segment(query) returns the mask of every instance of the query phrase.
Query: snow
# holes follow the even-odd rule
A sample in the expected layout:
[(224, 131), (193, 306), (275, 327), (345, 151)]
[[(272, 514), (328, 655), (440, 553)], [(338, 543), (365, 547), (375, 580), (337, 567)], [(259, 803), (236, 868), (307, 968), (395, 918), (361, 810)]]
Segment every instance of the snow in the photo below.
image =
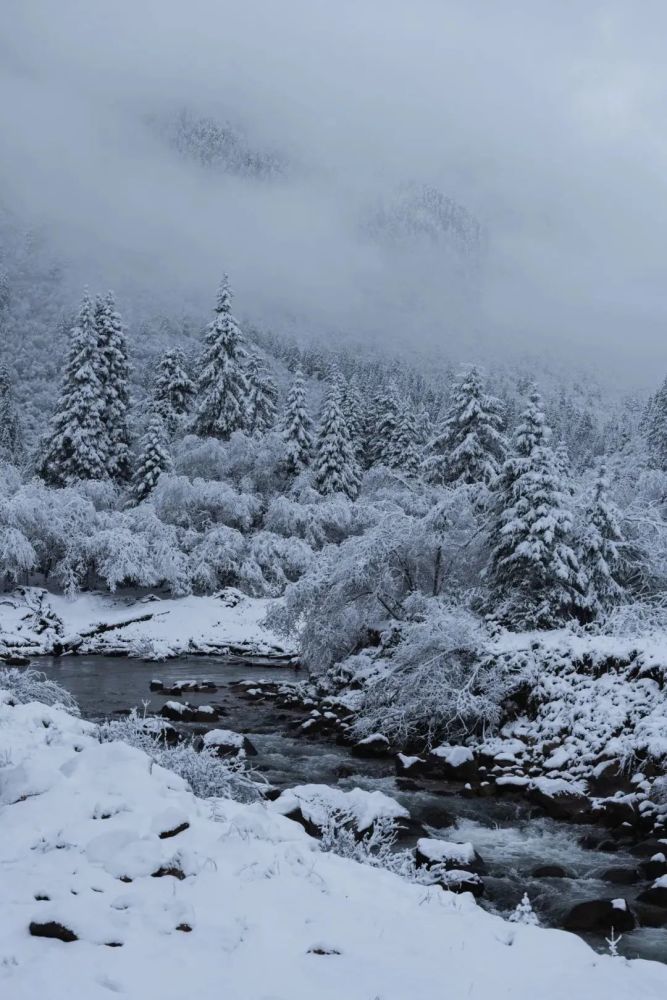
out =
[(435, 748), (431, 751), (432, 755), (442, 759), (449, 765), (453, 767), (458, 767), (464, 764), (474, 761), (474, 753), (469, 747), (459, 746), (448, 746), (444, 745)]
[[(667, 968), (655, 963), (626, 961), (596, 954), (573, 934), (508, 923), (478, 908), (469, 894), (461, 896), (401, 880), (398, 876), (324, 853), (302, 828), (263, 804), (242, 805), (226, 799), (196, 800), (182, 779), (154, 764), (140, 751), (118, 743), (99, 744), (94, 727), (58, 709), (35, 704), (12, 706), (0, 697), (0, 782), (21, 768), (15, 787), (31, 788), (31, 795), (1, 807), (0, 996), (18, 1000), (105, 1000), (113, 994), (130, 1000), (198, 998), (240, 1000), (442, 1000), (444, 975), (447, 996), (515, 1000), (637, 1000), (661, 1000), (667, 993)], [(59, 921), (80, 939), (70, 944), (29, 935), (30, 922)], [(158, 835), (181, 820), (189, 827), (167, 840)], [(174, 867), (185, 877), (150, 877), (161, 867)]]
[(319, 827), (323, 827), (332, 813), (337, 812), (348, 814), (352, 817), (358, 830), (363, 832), (368, 829), (380, 818), (396, 819), (409, 818), (409, 811), (393, 799), (380, 791), (369, 792), (359, 788), (355, 788), (349, 791), (320, 784), (308, 784), (286, 789), (269, 807), (284, 816), (299, 808), (304, 818)]
[(242, 750), (244, 744), (244, 738), (242, 735), (230, 730), (215, 729), (207, 732), (203, 738), (204, 745), (209, 746), (215, 746), (235, 747)]
[[(228, 589), (219, 595), (170, 598), (148, 603), (136, 598), (100, 592), (79, 594), (73, 598), (57, 594), (46, 594), (46, 602), (62, 624), (63, 642), (93, 630), (98, 623), (116, 624), (149, 615), (149, 620), (127, 625), (84, 640), (79, 652), (100, 652), (121, 647), (129, 653), (149, 659), (194, 652), (219, 652), (233, 646), (232, 652), (246, 651), (255, 655), (295, 655), (296, 649), (261, 623), (273, 602), (267, 598), (252, 598)], [(17, 593), (0, 604), (0, 645), (18, 649), (24, 646), (28, 656), (48, 652), (55, 636), (51, 630), (37, 632), (38, 621), (26, 620), (26, 600)], [(44, 592), (26, 587), (27, 597)]]
[(473, 864), (476, 856), (474, 846), (470, 843), (458, 843), (428, 838), (420, 838), (417, 843), (417, 850), (431, 862), (452, 862), (462, 866)]

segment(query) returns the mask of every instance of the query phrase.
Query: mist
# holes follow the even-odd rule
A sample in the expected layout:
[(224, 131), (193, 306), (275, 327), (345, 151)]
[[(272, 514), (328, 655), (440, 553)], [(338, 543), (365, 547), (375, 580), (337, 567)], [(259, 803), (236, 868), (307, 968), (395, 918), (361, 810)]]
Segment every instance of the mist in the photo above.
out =
[[(5, 0), (0, 18), (0, 202), (28, 226), (41, 227), (66, 266), (73, 285), (113, 286), (126, 311), (188, 309), (205, 314), (222, 270), (231, 274), (239, 314), (248, 320), (305, 335), (360, 339), (415, 351), (438, 351), (450, 358), (536, 356), (606, 368), (623, 382), (653, 382), (667, 363), (663, 235), (667, 227), (666, 154), (663, 124), (667, 79), (663, 50), (667, 12), (659, 2), (631, 3), (477, 2), (365, 0), (358, 2), (189, 0), (121, 0), (105, 5), (78, 0)], [(168, 142), (168, 125), (183, 112), (233, 127), (248, 147), (279, 165), (270, 175), (206, 167)], [(454, 201), (480, 229), (473, 263), (449, 233), (369, 225), (424, 186)]]

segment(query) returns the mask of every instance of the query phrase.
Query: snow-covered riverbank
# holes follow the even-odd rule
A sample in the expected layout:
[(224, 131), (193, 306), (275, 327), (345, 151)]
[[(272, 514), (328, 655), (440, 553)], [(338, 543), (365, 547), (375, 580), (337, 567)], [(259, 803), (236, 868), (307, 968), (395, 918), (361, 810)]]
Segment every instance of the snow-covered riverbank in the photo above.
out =
[(295, 647), (261, 624), (271, 603), (270, 599), (249, 597), (231, 588), (217, 595), (162, 599), (153, 595), (143, 596), (103, 593), (83, 593), (71, 598), (36, 588), (22, 588), (0, 600), (0, 655), (23, 655), (29, 657), (70, 652), (107, 655), (129, 655), (149, 659), (159, 659), (186, 654), (219, 655), (233, 654), (262, 657), (284, 661), (296, 655)]
[[(442, 996), (525, 1000), (585, 997), (589, 1000), (656, 1000), (667, 994), (667, 967), (599, 956), (573, 935), (507, 923), (478, 909), (471, 898), (408, 883), (396, 876), (321, 852), (300, 826), (259, 804), (243, 805), (227, 800), (197, 800), (181, 779), (151, 763), (143, 753), (119, 743), (99, 744), (94, 727), (62, 711), (35, 703), (13, 707), (0, 698), (0, 801), (3, 904), (0, 908), (0, 994), (16, 1000), (60, 1000), (74, 995), (94, 1000), (116, 993), (129, 998), (227, 997), (231, 1000), (375, 1000), (441, 1000)], [(67, 941), (35, 936), (54, 931)]]

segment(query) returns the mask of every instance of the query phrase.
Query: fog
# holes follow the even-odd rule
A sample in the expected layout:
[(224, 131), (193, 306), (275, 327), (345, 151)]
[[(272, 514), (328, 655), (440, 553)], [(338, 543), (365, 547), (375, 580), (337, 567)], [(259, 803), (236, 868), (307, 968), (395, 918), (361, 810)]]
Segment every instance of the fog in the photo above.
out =
[[(0, 201), (28, 225), (43, 227), (56, 252), (66, 258), (73, 284), (113, 285), (129, 309), (208, 309), (221, 270), (230, 272), (240, 314), (281, 329), (430, 350), (456, 357), (533, 355), (598, 364), (626, 380), (654, 381), (667, 364), (664, 234), (667, 230), (665, 117), (667, 73), (664, 62), (667, 8), (658, 0), (641, 3), (465, 0), (282, 0), (113, 0), (4, 0), (0, 14)], [(407, 184), (436, 188), (480, 222), (482, 235), (473, 266), (448, 239), (373, 231), (366, 223), (381, 205), (391, 206)], [(279, 168), (268, 176), (205, 167), (175, 150), (164, 130), (183, 111), (238, 128), (249, 149), (274, 156)]]

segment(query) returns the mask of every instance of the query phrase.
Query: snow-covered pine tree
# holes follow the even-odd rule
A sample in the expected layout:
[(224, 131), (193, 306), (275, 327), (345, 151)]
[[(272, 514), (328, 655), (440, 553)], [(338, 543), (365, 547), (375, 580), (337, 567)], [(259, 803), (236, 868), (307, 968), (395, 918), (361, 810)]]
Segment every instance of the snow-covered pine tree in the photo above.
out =
[(534, 911), (527, 893), (524, 893), (521, 900), (509, 917), (509, 921), (519, 924), (530, 926), (539, 926), (539, 921), (537, 916)]
[(615, 505), (609, 498), (609, 484), (606, 473), (606, 467), (601, 465), (584, 517), (580, 543), (580, 558), (586, 579), (586, 588), (582, 605), (592, 617), (597, 617), (623, 598), (624, 589), (619, 580), (623, 565), (621, 550), (624, 539), (620, 524), (620, 515)]
[(140, 503), (153, 492), (162, 473), (170, 470), (172, 466), (168, 435), (161, 415), (157, 412), (153, 412), (148, 424), (146, 431), (141, 440), (136, 468), (132, 481), (131, 492), (136, 503)]
[(652, 467), (667, 472), (667, 377), (660, 388), (650, 401), (643, 423), (646, 436), (649, 457)]
[(278, 393), (276, 386), (265, 365), (257, 355), (252, 354), (246, 368), (246, 376), (248, 383), (247, 429), (250, 434), (260, 437), (276, 423), (276, 405)]
[(126, 339), (120, 316), (116, 309), (113, 293), (109, 291), (105, 297), (97, 297), (95, 305), (95, 320), (98, 340), (97, 371), (101, 387), (103, 408), (102, 418), (107, 437), (106, 456), (106, 470), (109, 477), (117, 481), (126, 481), (130, 475), (130, 461), (128, 419), (129, 399), (129, 368)]
[(454, 387), (452, 399), (440, 428), (429, 445), (425, 466), (427, 477), (430, 481), (440, 485), (461, 483), (469, 485), (480, 484), (490, 485), (497, 476), (504, 457), (506, 447), (502, 432), (501, 402), (485, 392), (480, 372), (475, 366), (461, 373)]
[(98, 339), (93, 303), (86, 291), (75, 323), (71, 330), (67, 357), (59, 400), (46, 437), (39, 466), (39, 474), (50, 485), (61, 486), (77, 480), (102, 479), (106, 477), (108, 437), (103, 423), (104, 403), (102, 388), (99, 378)]
[(530, 627), (549, 627), (580, 612), (585, 581), (572, 545), (572, 517), (568, 485), (558, 473), (554, 452), (549, 446), (550, 431), (546, 424), (539, 394), (534, 389), (513, 438), (512, 449), (492, 487), (492, 506), (491, 553), (487, 574), (492, 590), (496, 613), (512, 624), (518, 623)]
[(19, 419), (15, 408), (10, 374), (6, 366), (0, 362), (0, 461), (18, 464), (23, 460), (24, 456), (23, 436)]
[(358, 461), (362, 462), (364, 451), (365, 429), (365, 410), (361, 392), (359, 388), (358, 379), (353, 375), (348, 381), (343, 392), (342, 401), (342, 411), (350, 434), (350, 438)]
[(417, 441), (419, 446), (423, 449), (431, 439), (433, 435), (433, 424), (428, 409), (422, 404), (417, 411), (416, 416)]
[(416, 418), (410, 401), (400, 408), (394, 439), (394, 444), (390, 455), (388, 464), (392, 467), (399, 470), (408, 476), (415, 476), (419, 473), (422, 462), (422, 455), (418, 440), (418, 434)]
[(246, 425), (249, 388), (242, 364), (245, 354), (241, 332), (231, 310), (231, 293), (228, 279), (225, 274), (218, 292), (214, 320), (207, 326), (206, 345), (196, 383), (197, 401), (193, 426), (195, 433), (202, 437), (209, 436), (227, 440), (234, 431), (244, 429)]
[(307, 407), (305, 386), (302, 369), (297, 367), (294, 373), (294, 377), (288, 393), (282, 420), (282, 435), (286, 445), (288, 470), (296, 475), (309, 465), (311, 460), (313, 447), (313, 423)]
[(159, 364), (153, 386), (153, 408), (162, 418), (168, 433), (173, 436), (182, 420), (189, 411), (194, 391), (194, 386), (187, 372), (185, 358), (180, 348), (172, 348), (164, 354)]
[(323, 494), (342, 492), (354, 499), (358, 493), (361, 476), (347, 426), (343, 414), (341, 404), (341, 387), (339, 377), (334, 376), (325, 400), (318, 429), (314, 467), (314, 479), (316, 488)]
[(395, 458), (397, 445), (397, 434), (401, 407), (398, 392), (394, 382), (390, 382), (375, 401), (376, 418), (371, 447), (372, 460), (377, 463), (392, 466)]

